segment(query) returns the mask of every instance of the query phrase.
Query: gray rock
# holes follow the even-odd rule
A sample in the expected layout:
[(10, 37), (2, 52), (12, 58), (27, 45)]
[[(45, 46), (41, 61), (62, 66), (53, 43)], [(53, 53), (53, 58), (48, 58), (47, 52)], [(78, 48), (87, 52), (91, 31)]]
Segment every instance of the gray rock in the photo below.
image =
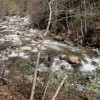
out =
[(91, 63), (92, 65), (97, 66), (98, 65), (97, 62), (93, 61)]
[(60, 54), (59, 59), (64, 60), (66, 60), (66, 56), (67, 57), (64, 53), (63, 55), (61, 55)]
[(67, 56), (66, 60), (71, 64), (76, 64), (80, 63), (80, 58), (78, 56), (70, 55), (72, 56)]
[(4, 50), (10, 46), (11, 46), (12, 43), (9, 41), (0, 41), (0, 50)]

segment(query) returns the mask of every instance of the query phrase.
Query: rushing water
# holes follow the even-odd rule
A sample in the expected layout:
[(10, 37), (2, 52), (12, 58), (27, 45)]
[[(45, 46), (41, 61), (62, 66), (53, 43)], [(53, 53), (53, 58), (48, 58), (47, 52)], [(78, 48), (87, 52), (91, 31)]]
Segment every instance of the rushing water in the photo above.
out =
[[(35, 41), (34, 38), (38, 31), (39, 30), (31, 29), (27, 29), (26, 27), (28, 23), (28, 19), (26, 17), (22, 18), (18, 16), (14, 16), (12, 17), (6, 17), (6, 21), (4, 21), (1, 23), (0, 24), (0, 42), (5, 45), (5, 41), (10, 41), (12, 43), (13, 47), (16, 47), (16, 49), (10, 48), (10, 46), (8, 46), (5, 50), (1, 52), (1, 59), (5, 57), (21, 57), (27, 59), (29, 58), (29, 56), (26, 51), (36, 52), (38, 51), (35, 45), (39, 42), (37, 41)], [(86, 72), (94, 70), (98, 67), (100, 67), (100, 58), (99, 54), (96, 58), (95, 56), (90, 57), (87, 52), (86, 50), (81, 47), (77, 47), (70, 45), (59, 42), (52, 40), (46, 39), (43, 43), (47, 50), (52, 49), (56, 52), (58, 52), (58, 57), (57, 55), (53, 57), (54, 59), (54, 60), (51, 67), (53, 71), (59, 70), (63, 64), (63, 67), (64, 65), (66, 69), (73, 69), (70, 64), (66, 61), (64, 60), (60, 60), (59, 58), (59, 54), (62, 52), (69, 51), (73, 52), (77, 54), (77, 53), (81, 55), (83, 59), (81, 60), (80, 71)], [(95, 64), (92, 63), (94, 62)], [(92, 51), (91, 53), (93, 53)]]

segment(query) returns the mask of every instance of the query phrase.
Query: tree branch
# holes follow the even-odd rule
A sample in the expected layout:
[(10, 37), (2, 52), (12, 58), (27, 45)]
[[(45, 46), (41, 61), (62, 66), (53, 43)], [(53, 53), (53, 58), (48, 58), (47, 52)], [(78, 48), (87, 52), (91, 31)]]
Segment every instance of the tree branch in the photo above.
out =
[(57, 90), (52, 99), (53, 100), (55, 100), (60, 90), (68, 76), (66, 74), (65, 76), (61, 82)]

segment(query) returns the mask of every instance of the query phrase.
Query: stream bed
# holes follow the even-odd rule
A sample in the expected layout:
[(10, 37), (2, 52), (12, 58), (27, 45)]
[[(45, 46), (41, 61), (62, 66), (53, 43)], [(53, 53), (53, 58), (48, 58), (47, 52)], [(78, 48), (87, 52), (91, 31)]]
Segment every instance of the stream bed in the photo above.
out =
[[(51, 38), (48, 38), (44, 40), (43, 45), (44, 49), (46, 49), (43, 52), (44, 61), (49, 60), (50, 64), (50, 67), (47, 67), (45, 63), (46, 62), (41, 62), (38, 70), (41, 72), (42, 71), (46, 71), (49, 69), (50, 69), (54, 72), (64, 69), (69, 70), (74, 70), (75, 68), (79, 68), (77, 69), (84, 74), (85, 73), (93, 73), (91, 72), (97, 69), (100, 70), (100, 51), (96, 52), (95, 52), (90, 48), (83, 47), (79, 46), (75, 47), (73, 43), (68, 41), (68, 43), (63, 43), (56, 41)], [(28, 60), (29, 59), (34, 55), (32, 54), (37, 54), (38, 50), (37, 51), (37, 46), (41, 41), (41, 36), (42, 38), (41, 31), (37, 29), (31, 29), (27, 28), (27, 26), (29, 23), (28, 18), (26, 17), (14, 16), (10, 16), (12, 17), (5, 16), (5, 18), (6, 20), (0, 23), (0, 62), (9, 60), (9, 58), (16, 58), (16, 57)], [(98, 77), (98, 82), (100, 86), (100, 74)], [(35, 57), (34, 59), (36, 60), (36, 56), (33, 57)], [(0, 69), (2, 69), (2, 68), (0, 65)], [(76, 62), (79, 61), (78, 63)]]

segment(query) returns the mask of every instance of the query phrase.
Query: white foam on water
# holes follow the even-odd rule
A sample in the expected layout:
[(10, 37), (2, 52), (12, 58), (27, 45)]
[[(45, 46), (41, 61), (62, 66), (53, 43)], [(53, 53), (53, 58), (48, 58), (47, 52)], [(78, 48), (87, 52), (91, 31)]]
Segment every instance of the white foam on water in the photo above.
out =
[(32, 47), (30, 46), (22, 46), (21, 49), (22, 51), (27, 50), (32, 50)]
[(39, 52), (38, 51), (37, 47), (33, 49), (32, 52), (37, 53), (35, 52)]
[(45, 40), (44, 43), (44, 45), (52, 48), (58, 51), (62, 51), (64, 48), (67, 49), (68, 49), (72, 51), (78, 51), (79, 52), (81, 50), (75, 47), (72, 47), (63, 43), (62, 43), (55, 41), (49, 40)]
[[(85, 55), (85, 57), (86, 63), (85, 61), (81, 61), (81, 62), (83, 66), (79, 69), (82, 71), (86, 72), (95, 70), (97, 67), (100, 67), (100, 57), (94, 58), (90, 58), (89, 56)], [(93, 61), (97, 64), (95, 65), (92, 64)]]
[(22, 45), (22, 43), (19, 37), (17, 36), (19, 35), (9, 35), (5, 36), (6, 39), (13, 42), (16, 46), (17, 43), (18, 45)]
[(26, 59), (30, 57), (28, 56), (23, 52), (18, 53), (14, 51), (12, 51), (12, 53), (7, 57), (20, 57)]
[(58, 51), (62, 51), (62, 47), (66, 47), (67, 45), (60, 43), (49, 40), (45, 40), (44, 43), (45, 46), (48, 47), (49, 47)]
[(30, 22), (29, 16), (25, 16), (27, 17), (23, 17), (22, 20), (25, 20), (23, 21), (27, 24), (31, 23)]
[(66, 44), (60, 43), (56, 41), (49, 40), (45, 40), (44, 43), (46, 45), (57, 46), (64, 47), (68, 46)]
[(67, 61), (61, 60), (58, 58), (54, 58), (54, 62), (53, 62), (51, 67), (52, 69), (52, 71), (56, 71), (62, 68), (60, 67), (63, 66), (66, 68), (64, 69), (69, 69), (69, 70), (73, 68), (71, 66)]

